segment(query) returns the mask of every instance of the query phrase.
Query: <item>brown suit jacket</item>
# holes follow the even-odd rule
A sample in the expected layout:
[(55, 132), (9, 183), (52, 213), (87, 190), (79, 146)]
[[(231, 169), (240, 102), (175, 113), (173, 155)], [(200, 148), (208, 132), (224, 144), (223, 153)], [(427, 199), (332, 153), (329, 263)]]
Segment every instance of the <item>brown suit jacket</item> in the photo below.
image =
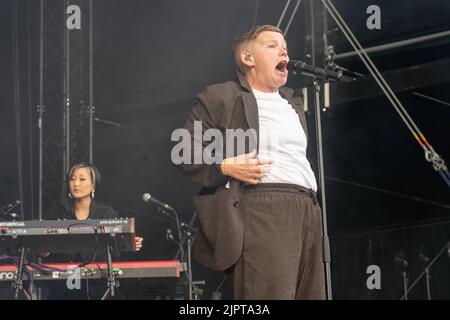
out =
[[(182, 164), (177, 166), (194, 181), (203, 187), (199, 195), (193, 198), (194, 206), (198, 216), (199, 228), (194, 247), (194, 255), (199, 262), (212, 269), (219, 270), (225, 270), (234, 265), (242, 253), (244, 224), (242, 215), (240, 211), (240, 203), (245, 192), (245, 184), (222, 175), (218, 165), (198, 164)], [(197, 96), (192, 112), (186, 122), (185, 127), (191, 134), (191, 151), (194, 151), (194, 144), (204, 147), (211, 143), (210, 141), (194, 141), (194, 121), (202, 121), (202, 131), (212, 128), (220, 129), (224, 135), (225, 129), (241, 129), (245, 130), (252, 128), (256, 130), (256, 142), (259, 136), (259, 119), (256, 99), (243, 74), (238, 71), (238, 82), (234, 81), (209, 86)], [(306, 124), (301, 97), (293, 97), (293, 90), (286, 87), (280, 87), (279, 92), (296, 110), (303, 128), (307, 133)], [(250, 152), (247, 147), (245, 153)], [(225, 141), (223, 150), (226, 150)], [(228, 188), (226, 185), (229, 180)]]

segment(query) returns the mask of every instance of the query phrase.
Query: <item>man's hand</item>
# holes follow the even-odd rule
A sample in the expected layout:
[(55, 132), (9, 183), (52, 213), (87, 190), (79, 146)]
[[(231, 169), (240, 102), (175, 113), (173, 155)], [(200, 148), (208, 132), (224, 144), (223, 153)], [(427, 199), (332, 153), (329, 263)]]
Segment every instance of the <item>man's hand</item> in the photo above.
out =
[(257, 184), (269, 169), (268, 166), (271, 162), (270, 160), (262, 160), (256, 159), (256, 150), (253, 150), (252, 152), (235, 157), (229, 158), (224, 159), (220, 167), (223, 174), (230, 177), (243, 182), (247, 184)]

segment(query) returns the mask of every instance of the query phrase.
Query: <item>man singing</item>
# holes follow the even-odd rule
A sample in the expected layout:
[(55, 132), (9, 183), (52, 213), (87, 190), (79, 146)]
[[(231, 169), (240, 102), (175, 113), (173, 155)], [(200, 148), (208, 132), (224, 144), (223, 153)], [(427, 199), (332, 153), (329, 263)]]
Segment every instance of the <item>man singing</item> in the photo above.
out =
[(210, 268), (230, 272), (233, 280), (233, 294), (235, 299), (325, 299), (325, 284), (322, 245), (322, 234), (321, 211), (316, 199), (317, 183), (309, 162), (306, 157), (307, 137), (306, 122), (301, 99), (293, 96), (293, 90), (285, 87), (288, 75), (287, 64), (289, 60), (287, 45), (281, 30), (275, 26), (265, 25), (255, 27), (235, 39), (233, 49), (237, 70), (237, 80), (209, 86), (199, 94), (185, 127), (191, 134), (191, 151), (200, 148), (204, 150), (208, 145), (194, 137), (194, 123), (200, 121), (204, 132), (209, 129), (218, 129), (223, 133), (227, 130), (252, 130), (256, 133), (241, 153), (233, 147), (231, 156), (227, 147), (228, 139), (223, 138), (223, 161), (214, 164), (191, 162), (179, 164), (179, 168), (194, 181), (203, 187), (198, 196), (193, 198), (199, 221), (199, 228), (194, 250), (197, 260)]

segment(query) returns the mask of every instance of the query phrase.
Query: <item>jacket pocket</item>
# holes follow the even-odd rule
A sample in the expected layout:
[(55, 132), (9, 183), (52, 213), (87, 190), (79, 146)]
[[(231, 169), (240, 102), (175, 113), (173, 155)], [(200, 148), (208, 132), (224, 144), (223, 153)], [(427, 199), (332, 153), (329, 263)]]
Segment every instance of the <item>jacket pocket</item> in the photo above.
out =
[(199, 228), (209, 248), (213, 251), (215, 246), (217, 235), (217, 230), (218, 216), (216, 201), (216, 194), (211, 194), (207, 195), (194, 196), (193, 199), (194, 206), (196, 210), (199, 222)]

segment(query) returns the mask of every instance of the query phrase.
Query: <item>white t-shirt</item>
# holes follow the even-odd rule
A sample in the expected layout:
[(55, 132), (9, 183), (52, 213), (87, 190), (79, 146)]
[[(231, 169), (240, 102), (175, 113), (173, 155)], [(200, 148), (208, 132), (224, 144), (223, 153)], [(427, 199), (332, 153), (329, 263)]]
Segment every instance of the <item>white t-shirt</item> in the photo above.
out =
[(258, 159), (264, 159), (271, 160), (270, 169), (262, 179), (260, 183), (287, 183), (299, 185), (317, 191), (317, 183), (309, 162), (306, 157), (307, 138), (304, 130), (299, 120), (298, 115), (292, 106), (278, 92), (272, 93), (266, 93), (252, 89), (256, 98), (259, 116), (259, 146)]

